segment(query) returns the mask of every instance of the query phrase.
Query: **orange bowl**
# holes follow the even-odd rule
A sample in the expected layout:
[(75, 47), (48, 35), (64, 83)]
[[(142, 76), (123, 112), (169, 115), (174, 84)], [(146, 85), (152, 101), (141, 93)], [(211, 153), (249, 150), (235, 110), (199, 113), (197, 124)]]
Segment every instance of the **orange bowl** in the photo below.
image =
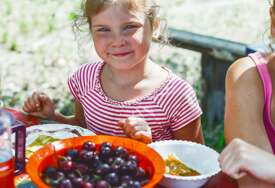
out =
[(49, 188), (49, 186), (42, 181), (41, 177), (42, 171), (49, 165), (56, 165), (57, 155), (63, 155), (68, 149), (73, 148), (79, 149), (85, 141), (91, 141), (98, 145), (104, 142), (110, 142), (114, 146), (120, 146), (125, 147), (128, 151), (130, 153), (138, 156), (140, 163), (139, 165), (145, 169), (149, 174), (150, 178), (148, 183), (142, 187), (147, 188), (151, 188), (158, 184), (157, 183), (161, 181), (165, 172), (165, 163), (161, 156), (154, 150), (143, 143), (127, 138), (118, 137), (102, 135), (95, 136), (84, 136), (66, 139), (54, 142), (46, 145), (42, 148), (36, 151), (30, 158), (26, 166), (26, 170), (35, 185), (36, 184), (39, 188)]

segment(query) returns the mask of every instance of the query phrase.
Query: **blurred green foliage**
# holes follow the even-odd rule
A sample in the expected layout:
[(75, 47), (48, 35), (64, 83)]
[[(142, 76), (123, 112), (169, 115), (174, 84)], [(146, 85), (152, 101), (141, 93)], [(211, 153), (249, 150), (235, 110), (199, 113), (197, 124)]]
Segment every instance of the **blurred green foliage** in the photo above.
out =
[(206, 114), (205, 112), (202, 116), (202, 127), (204, 135), (205, 143), (207, 145), (214, 149), (218, 152), (221, 152), (224, 147), (225, 147), (224, 130), (224, 125), (223, 121), (219, 123), (218, 124), (213, 126), (207, 125), (207, 118), (205, 114)]
[(72, 12), (69, 13), (68, 17), (70, 21), (75, 21), (78, 17), (77, 13), (76, 13), (72, 11)]

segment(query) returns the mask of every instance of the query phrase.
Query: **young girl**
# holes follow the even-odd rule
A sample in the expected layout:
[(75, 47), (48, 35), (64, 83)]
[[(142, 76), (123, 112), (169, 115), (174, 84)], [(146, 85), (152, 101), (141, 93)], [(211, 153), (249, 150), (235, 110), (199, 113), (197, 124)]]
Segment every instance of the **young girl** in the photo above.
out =
[[(230, 144), (225, 148), (220, 157), (220, 163), (223, 171), (234, 178), (238, 179), (239, 187), (274, 187), (275, 183), (275, 128), (274, 124), (275, 120), (275, 58), (275, 54), (272, 48), (272, 52), (264, 53), (257, 52), (239, 60), (232, 64), (227, 73), (226, 80), (226, 96), (225, 119), (225, 134), (226, 142)], [(275, 0), (273, 0), (273, 5), (270, 9), (271, 27), (271, 36), (275, 38)]]
[(202, 113), (197, 100), (195, 92), (189, 84), (175, 75), (169, 70), (156, 64), (148, 58), (148, 54), (153, 35), (157, 30), (159, 26), (159, 18), (157, 15), (158, 6), (151, 0), (87, 0), (83, 3), (84, 7), (84, 16), (87, 20), (93, 40), (95, 49), (103, 61), (95, 63), (82, 65), (68, 80), (69, 88), (75, 99), (75, 115), (71, 117), (66, 117), (54, 111), (54, 105), (51, 99), (43, 93), (35, 93), (25, 101), (23, 108), (24, 111), (37, 116), (50, 119), (62, 123), (85, 126), (97, 134), (101, 134), (121, 136), (125, 136), (148, 143), (152, 141), (171, 139), (176, 139), (189, 140), (202, 143), (203, 139), (201, 130), (200, 117)]

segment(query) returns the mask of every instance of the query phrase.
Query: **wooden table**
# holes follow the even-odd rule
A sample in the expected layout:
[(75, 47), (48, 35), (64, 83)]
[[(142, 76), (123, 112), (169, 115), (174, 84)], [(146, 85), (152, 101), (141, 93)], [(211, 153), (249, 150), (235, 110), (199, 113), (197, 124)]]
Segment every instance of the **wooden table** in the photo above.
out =
[[(205, 186), (202, 187), (204, 188), (238, 188), (238, 185), (236, 181), (228, 176), (221, 172), (220, 173), (210, 179)], [(5, 109), (7, 110), (11, 113), (12, 113), (15, 119), (25, 124), (27, 127), (30, 126), (41, 123), (39, 122), (41, 121), (37, 118), (29, 115), (27, 115), (15, 109), (9, 108)], [(29, 178), (27, 174), (22, 174), (17, 177), (16, 176), (16, 181), (22, 180), (26, 180)], [(29, 188), (34, 187), (32, 184), (28, 184), (31, 186), (28, 186), (24, 185), (25, 188), (27, 187)], [(159, 186), (156, 188), (163, 188), (165, 187)]]

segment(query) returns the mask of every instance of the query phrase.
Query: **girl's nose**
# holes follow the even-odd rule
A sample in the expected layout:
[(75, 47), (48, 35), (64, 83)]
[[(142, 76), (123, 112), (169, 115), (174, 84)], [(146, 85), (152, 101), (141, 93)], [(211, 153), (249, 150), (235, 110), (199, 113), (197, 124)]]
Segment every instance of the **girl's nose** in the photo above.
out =
[(114, 34), (112, 40), (112, 47), (121, 47), (125, 45), (126, 44), (126, 40), (124, 36), (122, 34), (118, 33), (119, 34)]

